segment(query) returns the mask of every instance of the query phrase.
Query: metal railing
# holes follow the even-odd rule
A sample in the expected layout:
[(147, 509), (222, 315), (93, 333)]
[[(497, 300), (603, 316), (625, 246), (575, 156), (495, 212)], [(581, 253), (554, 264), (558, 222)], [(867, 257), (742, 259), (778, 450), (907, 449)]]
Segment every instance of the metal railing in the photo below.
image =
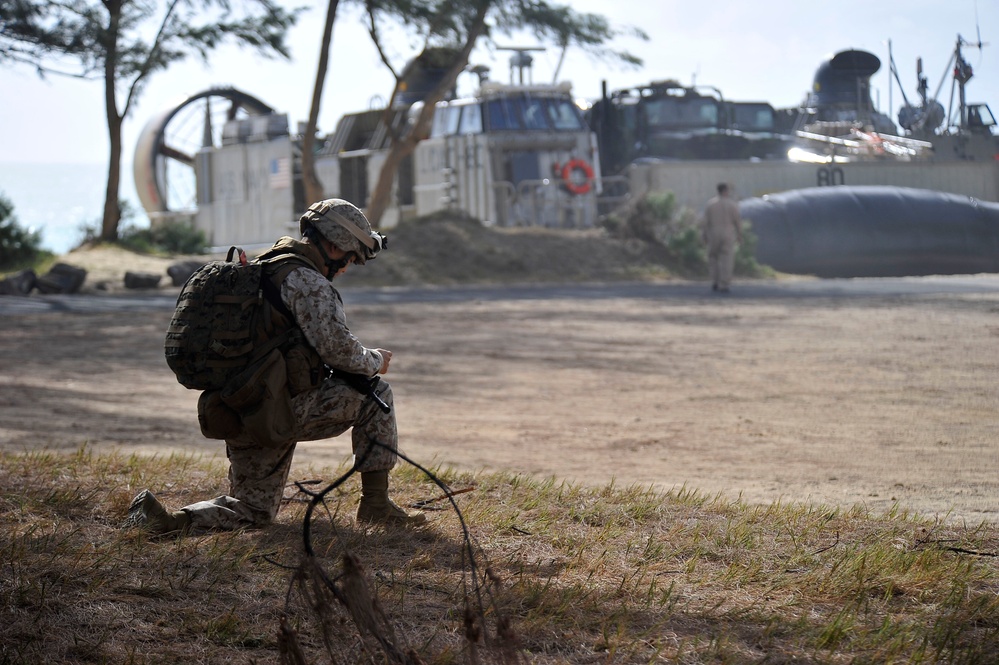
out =
[(493, 190), (498, 225), (509, 227), (536, 227), (574, 229), (592, 228), (596, 223), (598, 214), (596, 193), (592, 190), (584, 194), (573, 194), (565, 190), (560, 181), (552, 179), (523, 180), (516, 185), (508, 181), (493, 182)]
[(597, 200), (598, 215), (602, 217), (617, 210), (626, 204), (631, 200), (630, 181), (628, 177), (623, 175), (605, 176), (601, 178), (601, 190)]

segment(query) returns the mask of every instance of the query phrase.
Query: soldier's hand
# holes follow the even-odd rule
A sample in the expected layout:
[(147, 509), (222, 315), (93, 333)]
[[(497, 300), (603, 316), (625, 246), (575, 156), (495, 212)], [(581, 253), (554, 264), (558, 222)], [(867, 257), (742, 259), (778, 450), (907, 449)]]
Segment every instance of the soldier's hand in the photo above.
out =
[(383, 361), (381, 366), (377, 373), (380, 374), (385, 374), (389, 371), (389, 366), (393, 353), (388, 350), (379, 348), (374, 350), (381, 355)]

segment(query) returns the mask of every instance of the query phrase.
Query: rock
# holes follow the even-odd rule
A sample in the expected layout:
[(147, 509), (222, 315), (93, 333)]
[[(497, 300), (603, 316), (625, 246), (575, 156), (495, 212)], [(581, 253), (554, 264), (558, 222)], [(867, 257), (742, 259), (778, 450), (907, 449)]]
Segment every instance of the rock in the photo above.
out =
[(9, 276), (0, 282), (0, 295), (15, 295), (24, 296), (28, 295), (35, 286), (37, 281), (37, 275), (32, 269), (25, 269)]
[(191, 260), (186, 261), (181, 261), (170, 265), (167, 269), (167, 273), (171, 278), (173, 286), (183, 286), (191, 275), (199, 268), (205, 264), (205, 261)]
[(152, 273), (140, 272), (133, 272), (129, 271), (124, 274), (124, 284), (127, 289), (148, 289), (157, 288), (162, 277), (162, 275)]
[(86, 279), (87, 271), (82, 268), (63, 263), (56, 263), (45, 275), (38, 277), (35, 285), (39, 292), (46, 294), (72, 294), (78, 292)]

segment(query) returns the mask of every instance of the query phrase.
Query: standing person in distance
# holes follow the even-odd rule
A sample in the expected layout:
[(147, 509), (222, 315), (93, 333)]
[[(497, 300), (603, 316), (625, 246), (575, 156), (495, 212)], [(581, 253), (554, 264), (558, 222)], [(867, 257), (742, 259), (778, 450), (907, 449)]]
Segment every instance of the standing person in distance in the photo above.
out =
[(743, 236), (738, 203), (732, 198), (729, 185), (720, 182), (717, 186), (717, 195), (709, 200), (704, 211), (702, 223), (702, 239), (707, 247), (710, 278), (712, 282), (712, 290), (721, 293), (728, 293), (731, 285), (736, 247), (742, 242)]

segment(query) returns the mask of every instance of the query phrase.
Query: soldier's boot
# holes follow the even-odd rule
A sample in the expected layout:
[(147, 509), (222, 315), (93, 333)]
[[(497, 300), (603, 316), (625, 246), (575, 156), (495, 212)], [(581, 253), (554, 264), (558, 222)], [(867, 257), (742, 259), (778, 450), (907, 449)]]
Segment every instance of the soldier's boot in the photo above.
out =
[(386, 524), (394, 524), (410, 526), (422, 524), (427, 520), (423, 512), (408, 513), (392, 501), (388, 495), (388, 471), (361, 473), (362, 493), (356, 516), (358, 522)]
[(142, 528), (152, 535), (185, 534), (191, 529), (191, 518), (189, 514), (182, 510), (170, 512), (160, 503), (153, 493), (147, 489), (139, 493), (132, 501), (129, 506), (127, 516), (122, 524), (122, 528)]

